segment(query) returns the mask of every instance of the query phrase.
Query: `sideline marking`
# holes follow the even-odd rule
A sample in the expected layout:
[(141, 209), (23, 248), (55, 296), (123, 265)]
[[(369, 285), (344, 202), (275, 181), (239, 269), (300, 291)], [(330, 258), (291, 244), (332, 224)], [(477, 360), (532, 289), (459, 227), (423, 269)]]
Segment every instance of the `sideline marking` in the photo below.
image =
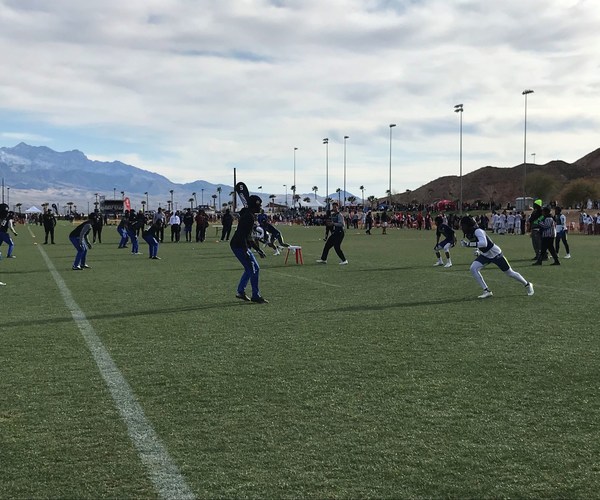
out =
[(37, 246), (59, 289), (65, 303), (80, 331), (91, 353), (127, 428), (129, 436), (138, 451), (138, 455), (148, 471), (152, 482), (160, 498), (167, 499), (195, 499), (196, 497), (187, 484), (178, 467), (173, 461), (153, 428), (146, 418), (142, 408), (135, 398), (132, 390), (128, 383), (121, 373), (85, 315), (75, 301), (69, 289), (42, 247)]

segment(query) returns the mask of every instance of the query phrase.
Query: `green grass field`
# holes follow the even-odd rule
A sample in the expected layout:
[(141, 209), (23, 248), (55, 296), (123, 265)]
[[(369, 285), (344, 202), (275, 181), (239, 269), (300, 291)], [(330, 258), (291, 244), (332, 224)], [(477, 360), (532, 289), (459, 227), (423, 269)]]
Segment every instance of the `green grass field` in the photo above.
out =
[[(69, 224), (59, 223), (56, 245), (41, 245), (44, 233), (40, 226), (19, 227), (14, 259), (0, 261), (0, 307), (0, 498), (173, 498), (163, 460), (167, 455), (181, 475), (174, 481), (199, 498), (597, 498), (600, 490), (600, 399), (598, 279), (600, 238), (570, 235), (572, 259), (558, 266), (531, 267), (531, 240), (524, 236), (495, 236), (512, 266), (535, 284), (535, 295), (528, 298), (523, 287), (493, 267), (483, 271), (495, 297), (477, 300), (481, 290), (468, 271), (473, 249), (453, 248), (453, 268), (434, 268), (434, 233), (390, 230), (387, 236), (348, 230), (343, 246), (350, 264), (340, 267), (333, 251), (326, 266), (315, 264), (322, 247), (323, 228), (282, 227), (287, 242), (303, 246), (305, 266), (270, 255), (261, 262), (261, 291), (271, 304), (247, 304), (233, 297), (242, 269), (226, 243), (215, 243), (213, 228), (206, 243), (161, 244), (158, 262), (147, 259), (147, 244), (140, 242), (140, 257), (118, 249), (115, 227), (105, 227), (102, 242), (87, 254), (91, 270), (71, 271), (74, 250), (68, 240)], [(142, 418), (155, 434), (147, 439), (165, 448), (157, 463), (149, 466), (131, 430)], [(122, 409), (130, 393), (140, 410)], [(103, 348), (114, 365), (97, 360)], [(121, 397), (108, 390), (112, 375)]]

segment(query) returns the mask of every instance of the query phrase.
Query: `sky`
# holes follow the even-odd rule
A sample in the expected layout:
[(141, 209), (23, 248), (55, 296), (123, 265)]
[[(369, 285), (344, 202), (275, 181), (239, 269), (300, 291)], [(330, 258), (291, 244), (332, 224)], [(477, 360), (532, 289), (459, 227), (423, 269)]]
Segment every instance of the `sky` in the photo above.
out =
[[(557, 159), (572, 162), (600, 147), (600, 3), (592, 0), (504, 0), (500, 2), (459, 0), (85, 0), (0, 0), (0, 146), (10, 147), (22, 142), (61, 151), (78, 149), (94, 160), (121, 161), (165, 176), (175, 182), (205, 181), (233, 185), (233, 170), (252, 189), (278, 194), (297, 186), (297, 193), (310, 193), (316, 185), (320, 197), (341, 187), (356, 195), (383, 197), (391, 182), (393, 194), (411, 190), (441, 176), (466, 174), (485, 166), (511, 167), (524, 162), (541, 164)], [(463, 104), (463, 114), (453, 112), (456, 104)]]

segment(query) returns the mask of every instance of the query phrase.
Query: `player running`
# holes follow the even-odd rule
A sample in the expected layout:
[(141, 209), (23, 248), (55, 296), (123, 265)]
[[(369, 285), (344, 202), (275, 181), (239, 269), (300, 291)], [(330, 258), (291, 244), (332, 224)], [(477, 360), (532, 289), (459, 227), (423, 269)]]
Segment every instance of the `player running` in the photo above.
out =
[(461, 219), (461, 228), (465, 235), (465, 239), (461, 240), (461, 246), (466, 247), (476, 247), (475, 254), (476, 258), (470, 267), (470, 271), (483, 290), (483, 293), (477, 297), (483, 299), (494, 296), (492, 292), (488, 287), (480, 272), (482, 268), (488, 264), (493, 263), (503, 271), (506, 275), (524, 285), (529, 296), (534, 295), (533, 283), (529, 282), (519, 273), (513, 270), (504, 256), (500, 247), (495, 244), (484, 231), (480, 228), (472, 217), (466, 216)]

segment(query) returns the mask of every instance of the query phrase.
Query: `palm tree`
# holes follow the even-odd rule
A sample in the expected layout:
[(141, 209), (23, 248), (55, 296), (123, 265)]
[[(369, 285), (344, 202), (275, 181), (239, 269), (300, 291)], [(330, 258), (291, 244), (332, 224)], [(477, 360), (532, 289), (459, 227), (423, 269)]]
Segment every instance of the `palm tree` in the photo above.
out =
[(143, 200), (141, 202), (143, 209), (144, 214), (146, 211), (146, 202), (147, 201)]
[(316, 185), (312, 187), (312, 191), (314, 192), (315, 202), (317, 199), (317, 194), (318, 188)]
[(362, 185), (358, 188), (361, 190), (362, 194), (362, 204), (364, 208), (364, 193), (365, 189), (364, 185)]
[(222, 187), (219, 186), (217, 189), (218, 196), (219, 200), (219, 204), (221, 207), (221, 197)]
[(22, 203), (17, 203), (16, 206), (18, 210), (18, 213), (21, 214), (21, 211)]
[(291, 189), (292, 193), (292, 203), (293, 207), (295, 205), (296, 197), (296, 185), (292, 185), (290, 189)]
[(366, 199), (368, 200), (370, 204), (370, 208), (373, 209), (373, 205), (376, 200), (376, 197), (373, 195), (370, 196)]
[(73, 213), (72, 212), (72, 208), (74, 204), (73, 202), (67, 202), (67, 206), (69, 207), (69, 214)]
[(213, 210), (217, 211), (216, 210), (216, 200), (218, 196), (216, 195), (218, 194), (214, 194), (212, 195), (213, 201)]
[(310, 203), (310, 201), (311, 201), (309, 197), (306, 197), (302, 200), (306, 203)]
[(190, 197), (188, 201), (190, 202), (190, 207), (192, 211), (194, 207), (195, 198), (194, 197)]
[(276, 197), (276, 195), (272, 194), (268, 196), (271, 201), (271, 209), (273, 212), (274, 204), (274, 200)]
[(341, 205), (341, 188), (337, 188), (336, 191), (337, 194), (338, 192), (338, 204)]
[(351, 196), (347, 198), (349, 199), (347, 200), (351, 203), (349, 204), (354, 204), (356, 202), (356, 198), (355, 196)]

